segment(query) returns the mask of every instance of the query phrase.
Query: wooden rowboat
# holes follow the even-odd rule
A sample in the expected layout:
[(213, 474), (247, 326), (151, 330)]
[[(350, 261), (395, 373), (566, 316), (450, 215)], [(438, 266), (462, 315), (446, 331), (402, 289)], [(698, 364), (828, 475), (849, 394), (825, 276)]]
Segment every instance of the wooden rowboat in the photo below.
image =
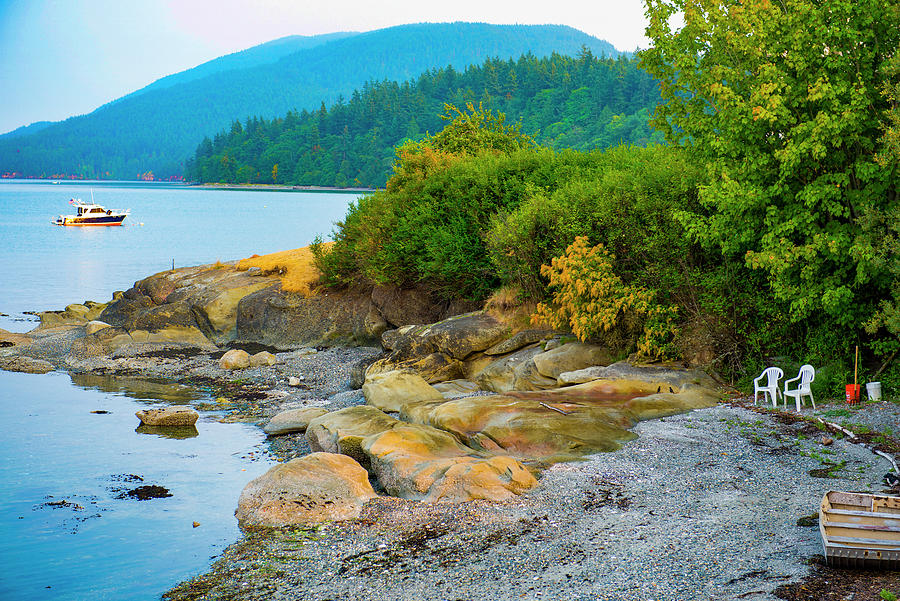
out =
[(900, 497), (845, 492), (829, 491), (822, 499), (819, 514), (819, 523), (827, 564), (835, 567), (874, 568), (900, 570)]

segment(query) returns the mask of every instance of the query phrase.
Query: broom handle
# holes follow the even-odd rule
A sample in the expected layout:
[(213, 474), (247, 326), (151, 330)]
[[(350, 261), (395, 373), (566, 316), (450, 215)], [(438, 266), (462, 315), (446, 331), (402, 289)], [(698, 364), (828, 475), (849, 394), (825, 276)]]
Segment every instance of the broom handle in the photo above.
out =
[(856, 346), (855, 357), (854, 378), (854, 386), (858, 385), (857, 384), (857, 380), (858, 358), (858, 346)]

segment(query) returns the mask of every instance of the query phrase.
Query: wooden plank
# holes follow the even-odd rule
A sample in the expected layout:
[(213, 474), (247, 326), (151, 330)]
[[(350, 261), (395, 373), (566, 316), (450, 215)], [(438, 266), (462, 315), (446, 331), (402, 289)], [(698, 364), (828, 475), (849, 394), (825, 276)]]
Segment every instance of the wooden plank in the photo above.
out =
[[(847, 522), (837, 522), (825, 521), (825, 528), (834, 527), (854, 529), (889, 532), (895, 532), (900, 533), (900, 527), (878, 524), (870, 524)], [(900, 537), (897, 537), (898, 544), (900, 544)]]
[[(871, 550), (878, 551), (895, 550), (900, 551), (900, 541), (896, 541), (888, 539), (874, 539), (855, 537), (833, 536), (829, 535), (826, 542), (851, 543), (878, 546), (878, 548), (874, 548)], [(883, 548), (888, 545), (894, 545), (889, 547)]]
[(881, 512), (869, 511), (848, 510), (842, 509), (826, 509), (824, 513), (828, 514), (863, 517), (868, 517), (895, 520), (900, 521), (900, 515), (894, 514), (890, 514)]

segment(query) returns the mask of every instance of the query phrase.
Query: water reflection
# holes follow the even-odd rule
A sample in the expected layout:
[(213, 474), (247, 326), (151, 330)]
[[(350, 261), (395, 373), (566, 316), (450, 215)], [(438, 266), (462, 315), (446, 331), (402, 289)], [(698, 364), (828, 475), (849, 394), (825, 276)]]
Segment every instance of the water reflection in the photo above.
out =
[(182, 440), (198, 436), (199, 432), (195, 425), (185, 426), (154, 426), (141, 423), (135, 430), (136, 433), (141, 434), (155, 435), (162, 438)]
[(196, 399), (208, 401), (202, 390), (133, 378), (74, 376), (58, 372), (42, 375), (0, 372), (0, 422), (5, 426), (0, 442), (0, 547), (0, 598), (21, 601), (72, 601), (118, 599), (157, 601), (164, 590), (208, 567), (213, 556), (239, 537), (234, 511), (242, 487), (273, 464), (265, 450), (265, 436), (256, 428), (239, 423), (223, 424), (203, 409), (197, 426), (159, 429), (137, 426), (136, 411), (164, 403), (186, 403)]
[(204, 398), (203, 392), (185, 385), (175, 384), (163, 381), (130, 377), (94, 375), (90, 374), (74, 374), (70, 374), (73, 383), (84, 389), (91, 389), (148, 402), (161, 401), (171, 404), (187, 404)]

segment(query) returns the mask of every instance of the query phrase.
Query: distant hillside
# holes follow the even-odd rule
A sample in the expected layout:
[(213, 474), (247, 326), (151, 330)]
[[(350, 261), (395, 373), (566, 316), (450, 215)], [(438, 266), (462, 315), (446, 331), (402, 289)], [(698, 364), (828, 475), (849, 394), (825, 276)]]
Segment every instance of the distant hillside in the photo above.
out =
[(39, 132), (54, 124), (54, 122), (46, 121), (39, 121), (26, 126), (23, 126), (4, 134), (0, 134), (0, 140), (4, 139), (10, 139)]
[(160, 89), (153, 89), (108, 104), (90, 114), (65, 120), (38, 133), (10, 140), (0, 138), (0, 173), (18, 173), (30, 176), (73, 174), (86, 177), (133, 179), (150, 170), (158, 177), (181, 175), (185, 161), (203, 138), (229, 126), (233, 120), (254, 116), (274, 118), (293, 110), (313, 109), (346, 97), (369, 81), (391, 80), (405, 81), (429, 70), (449, 66), (462, 70), (489, 57), (516, 58), (527, 52), (541, 58), (554, 52), (575, 55), (584, 47), (599, 56), (619, 56), (612, 45), (570, 27), (452, 23), (405, 25), (335, 39), (285, 55), (273, 63), (226, 70)]
[(285, 56), (329, 42), (359, 34), (355, 32), (342, 32), (313, 36), (287, 36), (245, 50), (220, 57), (184, 71), (164, 77), (120, 99), (130, 98), (143, 93), (197, 80), (215, 74), (238, 69), (244, 69), (275, 62)]
[(662, 135), (649, 127), (649, 114), (660, 100), (657, 82), (630, 58), (597, 58), (585, 49), (576, 58), (554, 54), (549, 57), (522, 56), (518, 61), (490, 59), (463, 72), (450, 68), (428, 71), (413, 82), (377, 82), (367, 85), (348, 100), (317, 111), (290, 112), (283, 118), (271, 120), (255, 118), (234, 122), (228, 130), (202, 142), (185, 170), (188, 180), (204, 182), (253, 183), (331, 186), (384, 186), (395, 158), (394, 147), (406, 139), (421, 140), (427, 132), (435, 133), (443, 129), (444, 103), (448, 102), (463, 110), (470, 103), (506, 114), (508, 122), (521, 121), (522, 132), (533, 136), (540, 143), (558, 148), (588, 150), (622, 144), (642, 145), (663, 141)]

